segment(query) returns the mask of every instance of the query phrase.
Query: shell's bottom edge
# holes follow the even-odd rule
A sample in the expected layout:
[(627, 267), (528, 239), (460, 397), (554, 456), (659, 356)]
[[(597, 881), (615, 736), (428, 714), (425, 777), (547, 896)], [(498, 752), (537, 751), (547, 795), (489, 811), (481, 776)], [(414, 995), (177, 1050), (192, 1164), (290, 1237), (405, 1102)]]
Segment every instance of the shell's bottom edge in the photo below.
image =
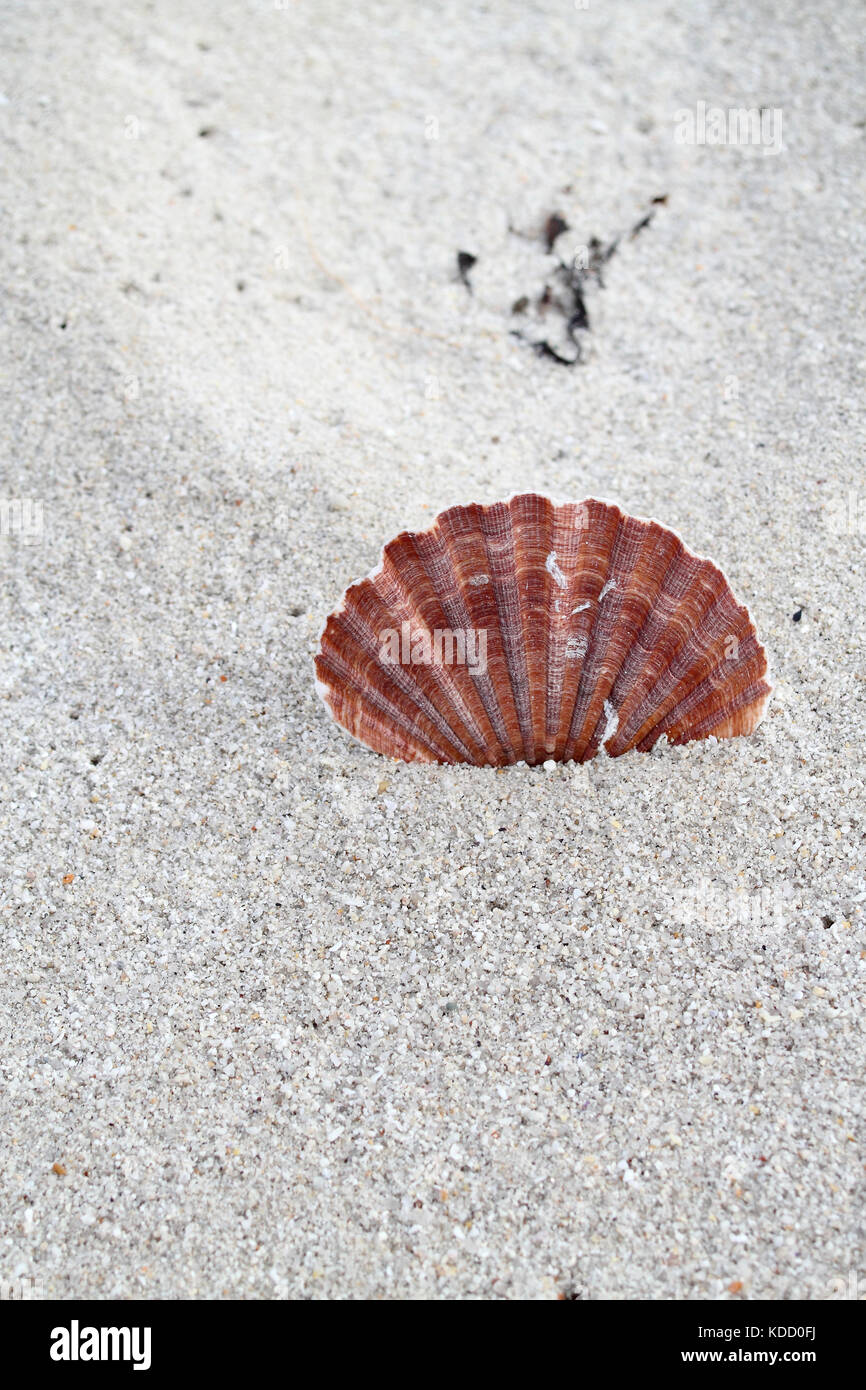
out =
[(619, 759), (629, 753), (648, 754), (658, 745), (681, 747), (694, 742), (718, 741), (752, 736), (764, 718), (774, 689), (767, 679), (761, 678), (757, 691), (748, 702), (714, 725), (691, 732), (675, 726), (650, 728), (641, 738), (640, 732), (629, 737), (626, 746), (617, 746), (616, 734), (618, 721), (612, 709), (605, 705), (608, 722), (602, 734), (593, 737), (571, 756), (558, 755), (550, 743), (533, 756), (489, 757), (480, 759), (435, 749), (421, 742), (410, 734), (400, 740), (402, 747), (395, 748), (393, 742), (377, 737), (371, 739), (369, 725), (365, 730), (359, 719), (353, 728), (341, 715), (344, 711), (335, 707), (334, 690), (323, 681), (317, 680), (316, 687), (335, 723), (361, 747), (397, 763), (489, 767), (500, 770), (513, 766), (582, 765), (600, 756)]
[(507, 761), (488, 760), (483, 762), (465, 758), (448, 758), (419, 754), (403, 756), (390, 750), (375, 748), (344, 728), (354, 741), (366, 750), (395, 764), (446, 767), (467, 766), (490, 769), (500, 772), (513, 767), (582, 766), (601, 757), (614, 760), (630, 755), (643, 759), (652, 756), (656, 748), (679, 748), (691, 743), (719, 742), (738, 737), (750, 737), (764, 716), (762, 712), (750, 729), (725, 732), (718, 729), (692, 737), (669, 739), (663, 733), (652, 743), (644, 746), (636, 745), (614, 752), (602, 745), (580, 755), (566, 758), (553, 756), (548, 752), (533, 758), (514, 758)]

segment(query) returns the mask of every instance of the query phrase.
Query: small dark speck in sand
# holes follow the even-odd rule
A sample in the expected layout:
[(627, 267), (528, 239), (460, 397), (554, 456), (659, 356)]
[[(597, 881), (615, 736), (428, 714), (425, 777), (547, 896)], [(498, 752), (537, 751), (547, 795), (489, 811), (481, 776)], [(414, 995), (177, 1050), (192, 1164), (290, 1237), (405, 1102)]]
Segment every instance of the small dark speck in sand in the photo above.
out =
[(560, 213), (554, 212), (546, 220), (544, 226), (544, 237), (546, 249), (548, 253), (552, 252), (555, 243), (559, 236), (569, 229), (569, 225)]
[(464, 251), (457, 251), (457, 259), (458, 277), (471, 295), (472, 287), (469, 278), (469, 272), (477, 262), (477, 258), (474, 254)]

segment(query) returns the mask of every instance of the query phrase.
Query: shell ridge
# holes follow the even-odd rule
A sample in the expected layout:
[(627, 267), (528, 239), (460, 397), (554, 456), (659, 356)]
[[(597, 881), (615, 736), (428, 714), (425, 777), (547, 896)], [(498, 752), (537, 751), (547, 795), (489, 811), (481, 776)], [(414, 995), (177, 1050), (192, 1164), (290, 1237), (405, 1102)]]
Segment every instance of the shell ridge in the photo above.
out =
[[(617, 733), (622, 721), (621, 709), (627, 698), (628, 681), (634, 678), (630, 665), (633, 652), (640, 650), (639, 639), (669, 569), (671, 549), (677, 546), (676, 538), (655, 523), (649, 523), (641, 534), (639, 530), (624, 543), (625, 557), (631, 557), (631, 566), (619, 584), (619, 599), (611, 605), (606, 645), (614, 653), (614, 659), (594, 697), (592, 707), (598, 707), (600, 696), (605, 696), (584, 754), (592, 757), (601, 746), (607, 751), (610, 742), (617, 746)], [(609, 592), (615, 581), (609, 581), (602, 593)], [(634, 525), (633, 519), (627, 519), (629, 527)]]
[[(574, 708), (569, 742), (573, 759), (584, 761), (605, 699), (610, 691), (599, 679), (604, 669), (604, 642), (612, 637), (622, 604), (623, 590), (622, 555), (628, 556), (631, 543), (628, 524), (631, 519), (617, 508), (612, 519), (614, 528), (607, 538), (607, 565), (603, 575), (603, 582), (596, 597), (591, 639), (584, 663)], [(633, 567), (633, 563), (624, 567), (627, 575)], [(598, 706), (598, 713), (592, 718), (593, 706)]]
[[(454, 730), (423, 688), (401, 664), (384, 665), (381, 658), (376, 630), (350, 609), (345, 609), (334, 618), (334, 629), (344, 635), (350, 645), (348, 654), (343, 656), (333, 630), (323, 638), (323, 654), (332, 654), (341, 660), (340, 674), (345, 682), (353, 686), (359, 694), (363, 694), (363, 687), (354, 673), (353, 664), (347, 657), (353, 652), (360, 658), (359, 664), (367, 675), (373, 669), (380, 673), (378, 678), (383, 686), (391, 685), (422, 711), (441, 736), (471, 756), (470, 749), (458, 731)], [(483, 747), (483, 740), (479, 740), (478, 746)]]
[[(435, 597), (439, 611), (447, 629), (452, 631), (465, 628), (467, 617), (466, 609), (459, 592), (455, 595), (457, 585), (453, 562), (447, 546), (445, 534), (437, 523), (428, 533), (414, 533), (411, 539), (415, 555), (432, 593)], [(476, 716), (484, 717), (494, 741), (501, 743), (499, 732), (490, 720), (489, 712), (479, 690), (479, 681), (473, 680), (466, 688), (466, 699), (477, 699)], [(488, 738), (484, 761), (495, 760), (495, 755), (490, 753)], [(459, 681), (452, 677), (453, 684), (457, 685)]]
[[(508, 676), (512, 708), (517, 731), (520, 732), (519, 714), (510, 669), (509, 655), (503, 633), (499, 586), (496, 577), (496, 569), (491, 555), (488, 532), (485, 524), (489, 519), (492, 508), (483, 508), (481, 533), (485, 548), (486, 568), (491, 577), (494, 613), (496, 621), (495, 630), (495, 640), (503, 659), (503, 666)], [(519, 761), (520, 746), (515, 746), (515, 741), (507, 732), (506, 716), (508, 712), (503, 709), (497, 694), (496, 683), (489, 681), (488, 686), (491, 704), (505, 736), (506, 743), (513, 761)], [(490, 643), (488, 633), (488, 652)]]
[(580, 731), (580, 709), (586, 674), (592, 660), (598, 620), (598, 601), (608, 577), (608, 570), (602, 571), (598, 566), (597, 547), (593, 543), (593, 532), (604, 527), (609, 550), (611, 537), (618, 528), (622, 514), (617, 506), (595, 499), (587, 499), (582, 519), (585, 523), (585, 542), (582, 547), (573, 597), (585, 596), (585, 601), (572, 605), (571, 619), (578, 618), (571, 631), (580, 665), (573, 683), (573, 695), (570, 700), (570, 708), (564, 707), (559, 730), (565, 733), (561, 756), (567, 761), (575, 758), (575, 747)]
[[(732, 707), (733, 712), (726, 712), (726, 716), (707, 730), (706, 737), (713, 736), (719, 738), (736, 736), (753, 732), (763, 718), (767, 704), (772, 694), (772, 688), (766, 679), (762, 677), (750, 687), (741, 700), (738, 696)], [(739, 719), (735, 716), (741, 711), (750, 717), (746, 719)]]
[(553, 510), (547, 499), (530, 493), (515, 500), (512, 511), (518, 584), (518, 609), (525, 669), (525, 689), (526, 717), (529, 740), (525, 750), (525, 759), (530, 766), (544, 759), (547, 712), (547, 635), (543, 622), (555, 602), (561, 603), (561, 592), (554, 599), (552, 591), (559, 587), (550, 559), (553, 549)]
[(557, 757), (560, 725), (565, 694), (568, 659), (579, 660), (580, 642), (569, 643), (574, 603), (572, 595), (579, 562), (581, 526), (574, 508), (553, 509), (551, 514), (550, 543), (552, 548), (546, 566), (555, 587), (550, 590), (555, 612), (548, 625), (545, 656), (545, 713), (543, 731), (545, 759)]
[[(615, 735), (619, 723), (618, 713), (609, 697), (628, 648), (620, 651), (623, 628), (627, 623), (626, 601), (632, 578), (638, 565), (643, 548), (649, 536), (649, 531), (631, 536), (632, 518), (624, 517), (620, 520), (611, 554), (611, 573), (599, 595), (599, 619), (604, 622), (601, 666), (597, 673), (583, 726), (584, 745), (581, 751), (581, 762), (590, 759), (606, 741)], [(618, 579), (613, 576), (621, 558), (625, 573)], [(608, 652), (613, 652), (614, 660), (611, 669), (606, 669), (605, 658)], [(591, 720), (592, 710), (597, 710), (595, 724)]]
[[(558, 714), (554, 756), (564, 760), (570, 756), (569, 744), (575, 707), (590, 647), (596, 616), (595, 610), (599, 594), (604, 586), (593, 560), (591, 541), (594, 517), (609, 520), (612, 514), (619, 515), (619, 509), (596, 499), (588, 499), (573, 506), (572, 529), (574, 533), (574, 575), (567, 595), (568, 611), (565, 645), (562, 654), (564, 665), (561, 688), (558, 697)], [(566, 527), (565, 508), (561, 508), (560, 514)]]
[[(493, 602), (488, 618), (495, 619), (493, 632), (496, 655), (501, 656), (503, 668), (508, 678), (508, 689), (511, 705), (510, 710), (503, 708), (497, 690), (497, 683), (488, 677), (487, 686), (491, 703), (504, 737), (512, 761), (518, 762), (525, 753), (524, 727), (519, 698), (513, 679), (511, 633), (510, 627), (503, 622), (503, 593), (498, 574), (502, 568), (501, 558), (496, 549), (497, 533), (501, 533), (501, 542), (509, 557), (516, 563), (511, 512), (509, 507), (494, 504), (480, 509), (480, 535), (484, 547), (485, 571), (489, 576)], [(514, 731), (509, 728), (509, 717), (513, 713)], [(488, 630), (488, 654), (490, 646), (490, 634)]]
[[(742, 673), (752, 677), (750, 684), (719, 711), (713, 709), (713, 701), (729, 689), (728, 678), (718, 678), (725, 662), (719, 663), (685, 694), (647, 734), (659, 736), (678, 729), (687, 718), (691, 737), (698, 738), (706, 736), (716, 724), (721, 722), (729, 715), (746, 706), (745, 694), (763, 681), (764, 668), (760, 648), (755, 640), (754, 647), (742, 664)], [(707, 705), (711, 706), (705, 714), (700, 713)], [(752, 695), (749, 702), (755, 700)], [(706, 732), (699, 732), (703, 727)]]
[[(456, 545), (457, 537), (454, 531), (454, 514), (461, 510), (454, 508), (438, 519), (435, 527), (442, 550), (442, 559), (449, 566), (454, 596), (447, 603), (442, 599), (443, 611), (450, 624), (454, 620), (448, 609), (453, 607), (461, 625), (471, 628), (475, 626), (475, 616), (467, 606), (459, 584), (458, 569), (449, 539)], [(496, 696), (496, 690), (488, 668), (484, 674), (473, 679), (479, 700), (507, 762), (514, 755), (513, 742), (509, 735), (507, 725)], [(485, 602), (480, 587), (473, 596), (475, 604), (480, 606)], [(488, 663), (490, 658), (489, 645), (490, 633), (487, 629)], [(422, 563), (429, 569), (426, 559), (422, 555)], [(443, 520), (448, 523), (439, 527), (439, 520)], [(485, 561), (489, 560), (485, 543)], [(493, 637), (499, 638), (498, 630)], [(484, 542), (483, 530), (480, 536)], [(431, 574), (431, 582), (436, 583)]]
[[(371, 661), (366, 669), (367, 678), (362, 686), (350, 665), (329, 654), (322, 662), (319, 672), (330, 672), (342, 678), (342, 690), (354, 693), (359, 718), (344, 726), (363, 743), (365, 739), (358, 729), (365, 725), (365, 705), (376, 710), (403, 731), (410, 741), (422, 747), (439, 761), (455, 761), (454, 753), (469, 755), (469, 751), (450, 730), (443, 736), (444, 746), (419, 725), (417, 716), (425, 714), (415, 705), (416, 715), (414, 719), (388, 696), (384, 682), (375, 683), (375, 677), (383, 672)], [(333, 681), (326, 682), (330, 692), (334, 689)], [(333, 700), (329, 697), (328, 702), (333, 710)]]
[(658, 656), (665, 657), (659, 641), (669, 627), (677, 606), (690, 586), (680, 582), (684, 567), (685, 548), (681, 540), (672, 533), (667, 533), (674, 541), (670, 559), (642, 624), (634, 639), (627, 659), (618, 676), (611, 694), (620, 712), (620, 722), (614, 744), (617, 751), (626, 751), (628, 732), (633, 717), (637, 718), (656, 680), (670, 665), (676, 650), (669, 655), (663, 666), (659, 666)]
[(646, 730), (647, 723), (694, 663), (694, 652), (701, 660), (710, 647), (702, 636), (705, 626), (730, 590), (720, 571), (712, 563), (692, 555), (677, 537), (678, 543), (663, 583), (636, 644), (649, 658), (654, 652), (655, 660), (645, 659), (644, 678), (636, 683), (616, 740), (617, 748), (623, 752), (637, 741), (637, 732)]
[[(736, 603), (727, 587), (720, 593), (709, 593), (709, 600), (694, 621), (668, 663), (629, 720), (629, 727), (623, 731), (622, 738), (632, 746), (641, 742), (648, 733), (666, 718), (672, 708), (688, 696), (691, 691), (723, 659), (718, 657), (718, 649), (731, 637), (745, 641), (754, 631), (747, 610), (736, 605), (729, 620), (730, 605)], [(642, 713), (643, 719), (635, 723)]]
[[(498, 738), (474, 679), (467, 685), (457, 677), (466, 669), (459, 665), (434, 662), (429, 666), (420, 666), (446, 703), (458, 716), (479, 750), (486, 752), (490, 737)], [(386, 592), (396, 592), (399, 596), (403, 611), (392, 615), (415, 625), (417, 631), (423, 630), (430, 637), (436, 629), (445, 630), (449, 625), (440, 594), (418, 547), (415, 534), (406, 534), (405, 541), (410, 545), (417, 564), (427, 578), (430, 589), (428, 602), (435, 602), (436, 614), (426, 614), (421, 607), (421, 599), (413, 596), (410, 585), (400, 581), (399, 568), (389, 546), (384, 553), (394, 569), (393, 581), (387, 583)], [(470, 699), (473, 693), (478, 707), (471, 708)], [(480, 715), (488, 725), (486, 729), (478, 722)], [(387, 568), (383, 567), (383, 576), (387, 577)], [(432, 629), (429, 620), (431, 616), (434, 620)], [(468, 682), (472, 673), (467, 673)]]
[[(367, 694), (347, 685), (344, 689), (353, 697), (350, 703), (345, 697), (335, 698), (332, 684), (328, 683), (325, 698), (334, 718), (353, 739), (386, 755), (400, 758), (442, 762), (453, 761), (438, 747), (413, 733), (406, 725), (398, 710), (392, 710), (390, 706), (377, 704)], [(395, 738), (394, 729), (399, 732)]]
[[(501, 579), (503, 571), (502, 557), (499, 553), (499, 544), (506, 557), (511, 559), (511, 572), (516, 571), (516, 549), (512, 508), (510, 504), (500, 509), (488, 508), (483, 515), (482, 531), (492, 579), (499, 634), (520, 743), (513, 741), (515, 761), (528, 760), (528, 713), (521, 695), (525, 693), (527, 683), (522, 624), (520, 618), (519, 586), (512, 582), (517, 601)], [(516, 616), (517, 637), (514, 632), (514, 625), (510, 620), (512, 613)], [(515, 685), (515, 678), (523, 674), (523, 681)]]
[[(570, 684), (577, 689), (577, 682), (569, 671), (569, 661), (573, 667), (581, 657), (582, 644), (573, 621), (575, 614), (586, 609), (589, 603), (575, 607), (574, 599), (580, 592), (582, 519), (573, 506), (558, 509), (553, 516), (552, 553), (557, 570), (565, 578), (565, 587), (553, 576), (561, 592), (559, 596), (560, 606), (548, 630), (545, 740), (545, 751), (554, 758), (561, 756), (564, 740), (562, 729), (564, 710)], [(550, 556), (546, 565), (552, 574)]]
[(619, 634), (621, 654), (606, 697), (617, 713), (617, 728), (611, 728), (611, 721), (601, 711), (587, 749), (596, 750), (602, 746), (614, 756), (622, 750), (623, 732), (630, 710), (631, 701), (638, 698), (635, 688), (640, 686), (639, 676), (655, 643), (646, 644), (645, 635), (652, 632), (653, 615), (658, 611), (672, 567), (683, 545), (674, 534), (651, 521), (647, 528), (630, 572), (624, 579), (615, 628), (608, 640), (612, 642)]

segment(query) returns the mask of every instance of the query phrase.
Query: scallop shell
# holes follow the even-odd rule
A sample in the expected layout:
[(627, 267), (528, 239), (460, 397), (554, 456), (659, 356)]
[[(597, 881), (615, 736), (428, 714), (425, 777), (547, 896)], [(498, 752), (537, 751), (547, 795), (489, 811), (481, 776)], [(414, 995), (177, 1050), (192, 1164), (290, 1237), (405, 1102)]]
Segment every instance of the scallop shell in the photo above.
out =
[(651, 748), (662, 735), (672, 744), (752, 733), (768, 701), (767, 662), (748, 612), (737, 603), (723, 574), (711, 561), (692, 554), (671, 530), (594, 499), (559, 505), (532, 493), (493, 504), (457, 506), (443, 512), (428, 531), (400, 534), (385, 547), (379, 566), (369, 577), (351, 586), (325, 626), (316, 660), (317, 684), (337, 722), (375, 752), (402, 760), (487, 765), (590, 760), (602, 746), (610, 756)]

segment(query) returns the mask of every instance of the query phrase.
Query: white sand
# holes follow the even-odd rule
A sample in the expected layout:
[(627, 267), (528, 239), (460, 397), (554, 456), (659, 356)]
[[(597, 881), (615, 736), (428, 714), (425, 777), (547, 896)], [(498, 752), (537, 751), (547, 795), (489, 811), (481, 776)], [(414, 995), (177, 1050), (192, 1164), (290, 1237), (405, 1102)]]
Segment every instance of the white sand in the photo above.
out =
[[(3, 497), (43, 504), (43, 541), (3, 535), (3, 1011), (0, 1278), (37, 1278), (47, 1297), (822, 1297), (866, 1268), (862, 1238), (864, 601), (863, 38), (860, 6), (628, 3), (371, 4), (139, 3), (3, 6)], [(385, 539), (452, 503), (532, 488), (571, 498), (595, 493), (668, 524), (724, 567), (770, 650), (778, 692), (756, 737), (548, 771), (392, 766), (354, 744), (329, 721), (312, 684), (315, 636), (347, 583), (370, 570)], [(508, 336), (512, 300), (540, 290), (551, 267), (538, 244), (508, 234), (558, 207), (573, 226), (562, 247), (616, 234), (665, 192), (670, 204), (612, 261), (579, 370), (539, 360)], [(698, 102), (782, 108), (784, 152), (676, 144), (673, 113)], [(453, 276), (457, 248), (478, 254), (472, 299)]]

